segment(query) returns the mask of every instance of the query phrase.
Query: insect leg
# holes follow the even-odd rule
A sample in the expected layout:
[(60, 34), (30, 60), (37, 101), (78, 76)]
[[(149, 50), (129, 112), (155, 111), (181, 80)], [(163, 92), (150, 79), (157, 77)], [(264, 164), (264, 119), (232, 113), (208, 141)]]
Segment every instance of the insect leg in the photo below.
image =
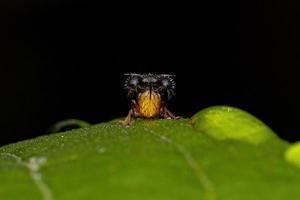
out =
[(127, 126), (132, 124), (134, 121), (135, 116), (134, 118), (134, 113), (133, 109), (130, 109), (128, 113), (128, 114), (125, 119), (120, 121), (120, 122), (123, 126)]
[(132, 100), (131, 107), (131, 108), (128, 113), (128, 114), (125, 119), (120, 121), (120, 123), (124, 126), (128, 126), (132, 124), (135, 120), (135, 119), (137, 116), (136, 112), (135, 111), (136, 104), (135, 100)]
[(165, 105), (164, 107), (163, 105), (162, 110), (161, 116), (166, 119), (179, 119), (182, 117), (174, 115)]

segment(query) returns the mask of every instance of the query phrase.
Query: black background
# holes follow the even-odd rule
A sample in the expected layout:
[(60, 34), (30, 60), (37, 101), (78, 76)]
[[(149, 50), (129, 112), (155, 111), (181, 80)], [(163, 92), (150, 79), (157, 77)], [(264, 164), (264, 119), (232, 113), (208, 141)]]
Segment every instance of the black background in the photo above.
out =
[(128, 105), (123, 89), (124, 72), (151, 72), (176, 74), (177, 95), (170, 105), (174, 113), (187, 117), (208, 106), (225, 104), (242, 108), (264, 121), (282, 137), (290, 141), (300, 140), (299, 129), (299, 87), (300, 81), (297, 69), (300, 63), (299, 55), (300, 29), (299, 4), (294, 1), (279, 1), (263, 0), (258, 2), (252, 1), (211, 1), (198, 4), (187, 2), (164, 3), (151, 1), (139, 3), (104, 1), (32, 1), (2, 1), (0, 7), (1, 19), (0, 42), (0, 145), (44, 134), (51, 125), (57, 121), (69, 118), (77, 118), (96, 123), (127, 115)]

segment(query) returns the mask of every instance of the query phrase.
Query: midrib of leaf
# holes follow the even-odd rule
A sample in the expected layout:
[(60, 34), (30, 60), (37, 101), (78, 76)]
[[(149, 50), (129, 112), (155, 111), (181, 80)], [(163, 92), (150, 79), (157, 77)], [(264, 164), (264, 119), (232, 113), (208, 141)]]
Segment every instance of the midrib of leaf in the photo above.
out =
[[(167, 143), (169, 145), (173, 146), (182, 156), (187, 164), (194, 172), (196, 177), (203, 188), (204, 190), (204, 199), (207, 200), (215, 200), (216, 198), (216, 193), (214, 185), (207, 175), (204, 171), (195, 160), (190, 152), (182, 144), (175, 142), (170, 138), (165, 135), (161, 134), (158, 132), (154, 132), (154, 131), (147, 128), (143, 129), (160, 140), (163, 144)], [(165, 129), (162, 129), (162, 133), (163, 131)]]

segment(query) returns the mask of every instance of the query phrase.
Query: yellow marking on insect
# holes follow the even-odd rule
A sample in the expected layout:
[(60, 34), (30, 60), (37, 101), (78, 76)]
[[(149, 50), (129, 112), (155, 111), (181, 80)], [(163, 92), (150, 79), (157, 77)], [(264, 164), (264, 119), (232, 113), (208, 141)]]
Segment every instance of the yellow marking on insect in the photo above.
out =
[(139, 111), (142, 116), (147, 118), (156, 117), (159, 115), (161, 104), (161, 99), (160, 94), (159, 94), (155, 92), (147, 90), (139, 95), (138, 99)]

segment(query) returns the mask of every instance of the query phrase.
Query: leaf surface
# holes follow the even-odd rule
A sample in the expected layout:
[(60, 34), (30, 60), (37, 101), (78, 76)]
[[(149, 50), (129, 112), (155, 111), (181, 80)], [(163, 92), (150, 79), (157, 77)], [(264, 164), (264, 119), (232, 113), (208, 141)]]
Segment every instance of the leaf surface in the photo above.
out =
[[(88, 127), (40, 137), (5, 146), (0, 148), (0, 199), (16, 200), (31, 199), (57, 200), (102, 199), (117, 200), (121, 199), (140, 200), (179, 200), (183, 199), (208, 200), (239, 200), (268, 199), (272, 200), (297, 199), (300, 195), (300, 170), (297, 166), (285, 159), (285, 154), (291, 145), (277, 137), (270, 128), (248, 113), (234, 108), (221, 106), (208, 108), (197, 113), (191, 119), (171, 120), (139, 120), (130, 127), (123, 127), (115, 120)], [(300, 156), (296, 153), (295, 157)]]

